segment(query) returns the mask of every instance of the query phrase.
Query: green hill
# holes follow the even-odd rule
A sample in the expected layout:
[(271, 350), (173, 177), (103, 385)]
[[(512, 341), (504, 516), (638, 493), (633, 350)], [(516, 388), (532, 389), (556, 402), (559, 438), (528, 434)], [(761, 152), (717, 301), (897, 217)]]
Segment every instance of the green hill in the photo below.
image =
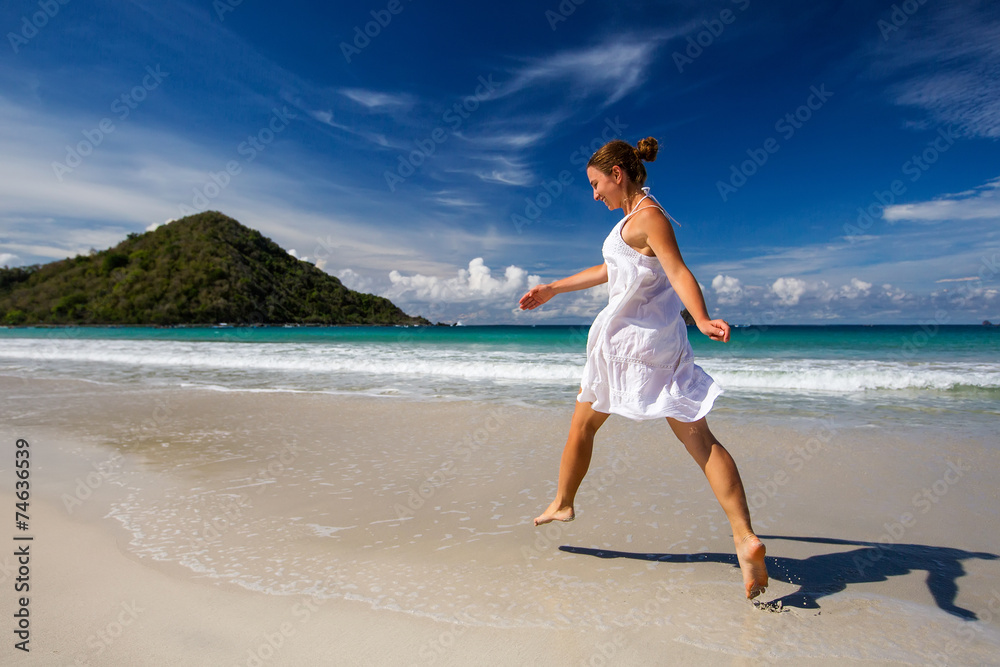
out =
[(139, 324), (168, 325), (225, 323), (234, 324), (284, 324), (367, 325), (430, 324), (427, 320), (408, 316), (387, 299), (349, 290), (338, 280), (309, 263), (295, 258), (263, 235), (218, 212), (210, 211), (180, 219), (143, 234), (133, 234), (112, 249), (42, 265), (0, 270), (0, 323), (11, 325), (56, 324)]

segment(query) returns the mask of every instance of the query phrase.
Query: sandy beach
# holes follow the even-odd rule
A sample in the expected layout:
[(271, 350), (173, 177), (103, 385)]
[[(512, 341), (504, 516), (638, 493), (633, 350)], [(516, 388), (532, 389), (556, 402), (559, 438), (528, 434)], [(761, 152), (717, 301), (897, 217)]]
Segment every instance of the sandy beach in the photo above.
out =
[[(11, 512), (0, 567), (0, 609), (9, 627), (0, 654), (6, 664), (83, 665), (296, 665), (300, 664), (457, 665), (755, 664), (789, 660), (810, 664), (990, 664), (1000, 651), (1000, 538), (996, 536), (1000, 450), (977, 429), (883, 428), (812, 416), (745, 424), (721, 408), (709, 421), (737, 459), (750, 499), (756, 529), (767, 545), (771, 585), (758, 606), (744, 600), (727, 523), (700, 472), (663, 424), (612, 419), (598, 437), (593, 466), (578, 499), (576, 522), (534, 528), (530, 521), (551, 500), (571, 406), (539, 409), (474, 401), (421, 401), (312, 393), (236, 392), (4, 377), (0, 497)], [(29, 529), (14, 528), (15, 452), (18, 438), (31, 443)], [(18, 548), (30, 543), (29, 654), (16, 649)]]

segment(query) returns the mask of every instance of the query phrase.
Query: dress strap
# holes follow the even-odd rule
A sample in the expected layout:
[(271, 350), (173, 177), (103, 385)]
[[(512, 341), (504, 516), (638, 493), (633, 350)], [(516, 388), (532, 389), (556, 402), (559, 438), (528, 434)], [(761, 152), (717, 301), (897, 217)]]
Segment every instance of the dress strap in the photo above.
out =
[(650, 188), (648, 187), (641, 187), (644, 195), (636, 204), (632, 211), (624, 217), (620, 223), (623, 225), (629, 218), (640, 210), (638, 207), (641, 202), (648, 198), (649, 199), (654, 202), (655, 206), (665, 215), (669, 221), (675, 224), (679, 227), (681, 226), (659, 203), (653, 196), (649, 194)]

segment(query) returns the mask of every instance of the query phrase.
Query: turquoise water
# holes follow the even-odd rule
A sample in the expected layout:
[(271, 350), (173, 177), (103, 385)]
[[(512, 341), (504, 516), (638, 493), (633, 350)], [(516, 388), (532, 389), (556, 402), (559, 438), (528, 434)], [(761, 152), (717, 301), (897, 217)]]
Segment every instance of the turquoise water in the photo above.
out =
[[(457, 347), (474, 346), (545, 351), (574, 345), (584, 350), (588, 326), (354, 327), (112, 327), (0, 328), (0, 340), (22, 338), (60, 339), (182, 341), (234, 341), (252, 343), (408, 343)], [(691, 342), (697, 354), (734, 356), (800, 358), (819, 356), (826, 358), (931, 358), (1000, 361), (1000, 328), (974, 325), (901, 325), (879, 326), (838, 325), (826, 326), (782, 326), (733, 328), (730, 344), (720, 344), (709, 340), (693, 329), (689, 329)]]
[[(585, 356), (587, 326), (491, 326), (487, 327), (222, 327), (180, 328), (124, 327), (34, 328), (0, 329), (0, 373), (8, 376), (66, 378), (157, 386), (203, 386), (225, 391), (305, 391), (448, 400), (474, 399), (560, 405), (574, 399)], [(927, 325), (923, 326), (780, 326), (735, 328), (728, 344), (712, 342), (693, 328), (688, 330), (697, 362), (727, 390), (717, 409), (791, 414), (836, 411), (862, 418), (874, 405), (903, 419), (946, 412), (958, 419), (971, 415), (991, 419), (1000, 415), (1000, 327)]]

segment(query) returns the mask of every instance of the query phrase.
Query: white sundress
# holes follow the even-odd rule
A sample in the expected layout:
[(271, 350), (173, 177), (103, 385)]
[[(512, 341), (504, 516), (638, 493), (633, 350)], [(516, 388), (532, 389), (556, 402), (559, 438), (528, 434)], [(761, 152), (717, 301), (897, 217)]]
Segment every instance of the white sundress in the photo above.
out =
[[(686, 326), (680, 314), (683, 304), (670, 283), (658, 259), (641, 254), (622, 240), (621, 229), (638, 207), (616, 225), (605, 241), (602, 249), (608, 271), (609, 303), (595, 318), (588, 335), (587, 356), (578, 401), (592, 404), (595, 411), (620, 415), (637, 421), (671, 417), (683, 422), (697, 421), (708, 413), (722, 389), (703, 369), (694, 363)], [(648, 193), (648, 188), (643, 188), (645, 195), (636, 206), (648, 197), (662, 209)]]

